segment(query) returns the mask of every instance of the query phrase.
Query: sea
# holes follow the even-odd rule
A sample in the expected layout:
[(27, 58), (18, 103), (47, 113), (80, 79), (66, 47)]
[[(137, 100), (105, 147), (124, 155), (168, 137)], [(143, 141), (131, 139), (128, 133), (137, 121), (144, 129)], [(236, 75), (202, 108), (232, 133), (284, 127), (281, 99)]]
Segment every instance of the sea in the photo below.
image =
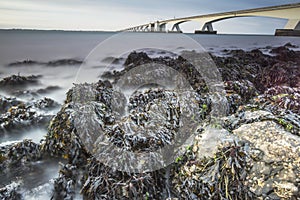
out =
[[(269, 48), (284, 45), (288, 43), (296, 46), (292, 49), (300, 50), (300, 37), (288, 37), (268, 35), (231, 35), (221, 34), (213, 35), (193, 34), (171, 33), (143, 33), (139, 32), (133, 33), (105, 32), (64, 31), (18, 30), (0, 30), (0, 80), (14, 74), (18, 74), (23, 76), (36, 75), (42, 75), (39, 85), (29, 88), (31, 90), (45, 88), (49, 86), (57, 86), (61, 89), (59, 89), (44, 95), (62, 104), (66, 97), (66, 92), (72, 87), (74, 83), (85, 82), (93, 82), (99, 79), (104, 72), (115, 70), (121, 70), (128, 54), (133, 51), (145, 51), (150, 57), (167, 56), (173, 57), (178, 55), (185, 50), (201, 50), (219, 56), (228, 56), (227, 50), (235, 50), (239, 49), (248, 50), (259, 49), (263, 52), (272, 55)], [(53, 183), (53, 179), (58, 176), (59, 166), (56, 162), (38, 162), (31, 172), (25, 174), (21, 171), (13, 172), (9, 175), (0, 175), (0, 183), (10, 184), (21, 176), (26, 183), (22, 190), (24, 199), (50, 199)], [(20, 134), (6, 135), (0, 137), (0, 147), (9, 144), (20, 141), (24, 139), (30, 139), (38, 143), (47, 133), (47, 129), (34, 129), (32, 130), (27, 130)], [(47, 63), (63, 59), (70, 59), (83, 61), (83, 64), (77, 65), (48, 66), (44, 64), (24, 65), (11, 66), (10, 64), (25, 61), (35, 61), (38, 63)], [(8, 97), (8, 94), (0, 90), (0, 95)], [(79, 193), (76, 198), (81, 199)], [(33, 100), (24, 98), (25, 101)]]

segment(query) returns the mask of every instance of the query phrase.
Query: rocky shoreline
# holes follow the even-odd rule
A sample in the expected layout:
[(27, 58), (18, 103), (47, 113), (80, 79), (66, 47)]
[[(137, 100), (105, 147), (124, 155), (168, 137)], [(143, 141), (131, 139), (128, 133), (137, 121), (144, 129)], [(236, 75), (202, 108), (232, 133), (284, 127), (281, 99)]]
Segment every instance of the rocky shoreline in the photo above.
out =
[[(0, 138), (2, 133), (8, 134), (16, 129), (22, 130), (28, 126), (48, 126), (48, 133), (40, 143), (35, 143), (29, 140), (0, 146), (0, 175), (13, 170), (16, 166), (24, 170), (40, 161), (56, 158), (61, 160), (61, 167), (57, 178), (53, 179), (53, 188), (52, 199), (74, 199), (79, 193), (85, 199), (234, 199), (300, 199), (300, 131), (300, 51), (294, 51), (291, 43), (280, 47), (270, 47), (270, 56), (256, 49), (250, 51), (238, 50), (224, 50), (225, 56), (211, 56), (221, 74), (226, 92), (228, 111), (218, 124), (211, 124), (210, 114), (212, 103), (205, 82), (197, 70), (181, 56), (174, 58), (166, 57), (150, 58), (145, 52), (132, 52), (127, 58), (121, 71), (105, 72), (100, 80), (96, 83), (77, 84), (67, 92), (64, 104), (60, 105), (48, 98), (41, 99), (34, 102), (25, 102), (13, 97), (0, 96)], [(113, 101), (115, 93), (115, 83), (127, 72), (136, 67), (148, 63), (163, 64), (181, 73), (196, 92), (193, 100), (197, 106), (197, 114), (193, 119), (198, 125), (193, 143), (185, 149), (184, 155), (178, 156), (173, 163), (163, 168), (149, 172), (139, 173), (119, 171), (112, 167), (104, 164), (95, 156), (102, 153), (99, 147), (108, 141), (124, 151), (141, 153), (154, 151), (170, 144), (177, 138), (177, 134), (184, 105), (176, 103), (178, 96), (177, 92), (164, 88), (143, 90), (133, 94), (128, 104), (125, 117), (121, 117), (111, 108), (119, 103)], [(19, 74), (0, 80), (0, 87), (6, 89), (19, 85), (18, 90), (26, 90), (25, 85), (38, 84), (39, 76), (24, 77)], [(0, 184), (0, 199), (22, 199), (22, 180), (12, 180), (10, 184)], [(88, 130), (77, 125), (86, 120), (88, 114), (92, 121)], [(43, 110), (54, 110), (60, 106), (60, 110), (54, 117)], [(148, 138), (142, 134), (148, 130), (155, 130), (147, 132)], [(82, 138), (90, 138), (89, 144)], [(25, 62), (27, 66), (36, 62)], [(94, 138), (92, 132), (99, 134)], [(85, 115), (85, 109), (90, 111)], [(117, 96), (119, 100), (124, 97)], [(158, 109), (154, 106), (160, 105)]]

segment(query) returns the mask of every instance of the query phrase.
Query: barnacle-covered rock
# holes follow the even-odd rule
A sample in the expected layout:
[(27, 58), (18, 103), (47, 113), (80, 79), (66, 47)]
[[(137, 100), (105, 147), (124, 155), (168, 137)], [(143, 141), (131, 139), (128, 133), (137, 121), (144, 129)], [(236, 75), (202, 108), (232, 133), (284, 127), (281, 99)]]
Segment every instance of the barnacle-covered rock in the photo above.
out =
[(241, 139), (249, 141), (253, 146), (261, 151), (263, 156), (262, 156), (254, 162), (253, 167), (250, 173), (248, 173), (247, 177), (250, 189), (259, 196), (274, 198), (286, 198), (290, 199), (299, 196), (299, 184), (295, 177), (300, 177), (300, 141), (299, 137), (295, 136), (284, 130), (284, 128), (272, 121), (260, 121), (242, 125), (233, 131), (233, 133), (241, 138)]

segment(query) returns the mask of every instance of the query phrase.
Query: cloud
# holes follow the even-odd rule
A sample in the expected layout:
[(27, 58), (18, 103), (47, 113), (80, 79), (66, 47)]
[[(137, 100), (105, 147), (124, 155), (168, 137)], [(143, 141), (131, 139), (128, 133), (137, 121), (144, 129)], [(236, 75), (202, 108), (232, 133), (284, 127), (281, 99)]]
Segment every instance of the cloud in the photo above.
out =
[[(164, 1), (158, 0), (112, 0), (108, 1), (100, 0), (42, 0), (0, 0), (0, 28), (26, 28), (49, 29), (69, 29), (92, 30), (117, 30), (137, 25), (175, 17), (184, 17), (188, 16), (228, 11), (244, 9), (299, 2), (295, 0), (279, 0), (275, 2), (271, 0), (253, 0), (249, 1), (231, 0), (215, 0), (212, 4), (212, 0), (168, 0)], [(192, 31), (200, 27), (191, 27), (184, 25), (188, 31)], [(244, 25), (237, 20), (230, 23), (236, 23), (247, 29), (247, 24)], [(215, 26), (221, 28), (223, 23), (219, 23)], [(224, 24), (223, 30), (227, 30)], [(259, 19), (256, 23), (261, 24)], [(265, 30), (262, 26), (260, 30)], [(256, 21), (253, 18), (253, 23)]]

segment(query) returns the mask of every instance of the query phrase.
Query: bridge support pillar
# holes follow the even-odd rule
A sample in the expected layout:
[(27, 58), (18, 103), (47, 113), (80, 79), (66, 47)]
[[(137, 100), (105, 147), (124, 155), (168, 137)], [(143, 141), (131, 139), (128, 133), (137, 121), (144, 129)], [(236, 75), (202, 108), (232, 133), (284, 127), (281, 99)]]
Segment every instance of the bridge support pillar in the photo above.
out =
[(150, 32), (154, 32), (155, 30), (155, 23), (151, 23), (149, 24), (150, 30)]
[(204, 24), (202, 28), (202, 31), (206, 31), (213, 32), (213, 30), (214, 32), (213, 27), (211, 22), (208, 22)]
[(284, 29), (276, 29), (275, 34), (275, 36), (300, 36), (300, 19), (289, 19)]
[(217, 32), (218, 31), (214, 31), (213, 28), (212, 23), (210, 22), (208, 22), (204, 24), (201, 30), (195, 30), (195, 34), (216, 34)]
[(166, 32), (166, 24), (165, 23), (158, 26), (159, 27), (158, 31), (161, 32)]
[(180, 28), (178, 23), (177, 23), (175, 24), (174, 24), (171, 30), (173, 32), (174, 31), (182, 33), (182, 30)]

